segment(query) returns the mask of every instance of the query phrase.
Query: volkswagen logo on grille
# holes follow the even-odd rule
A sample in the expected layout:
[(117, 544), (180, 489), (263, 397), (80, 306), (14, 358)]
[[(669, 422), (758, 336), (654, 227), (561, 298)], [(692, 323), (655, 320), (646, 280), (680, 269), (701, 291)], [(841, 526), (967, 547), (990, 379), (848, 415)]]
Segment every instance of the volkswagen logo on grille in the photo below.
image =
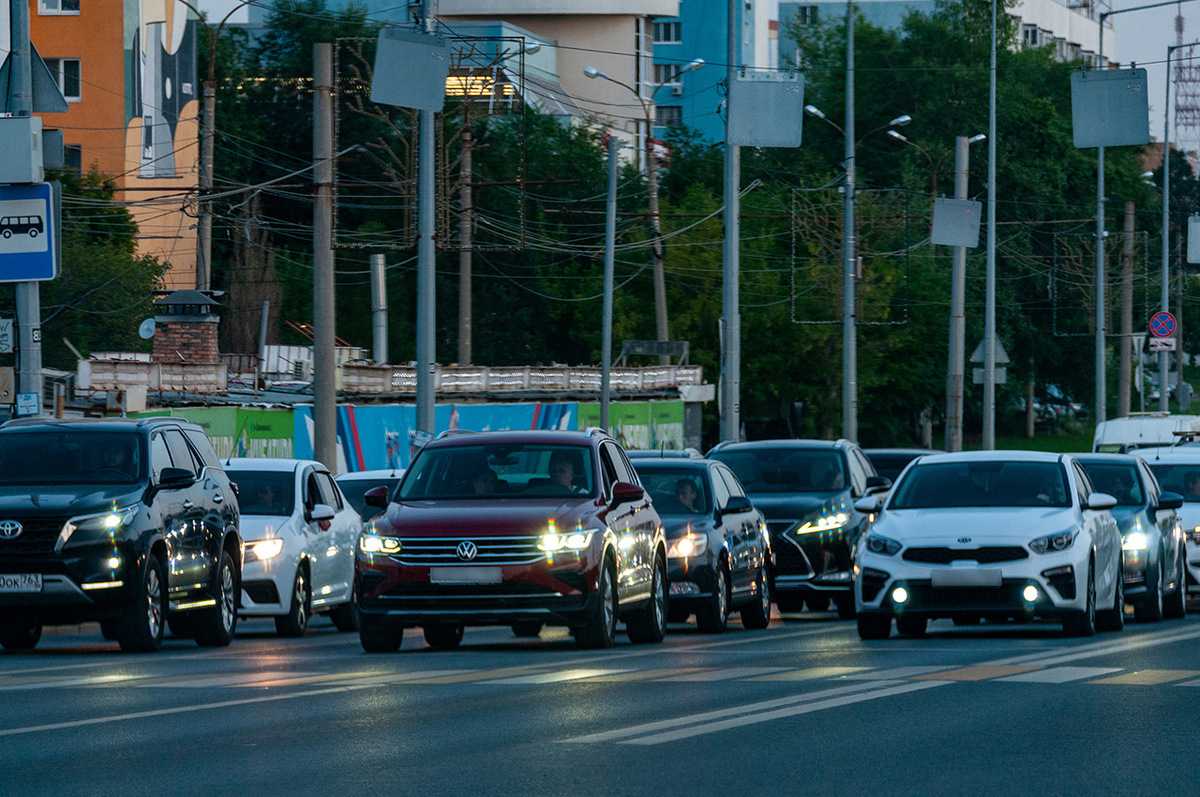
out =
[(478, 552), (477, 547), (473, 542), (467, 540), (459, 543), (456, 549), (456, 553), (461, 560), (468, 561), (474, 560)]
[(969, 537), (961, 537), (957, 539), (957, 543), (963, 544), (970, 543), (973, 539)]
[(23, 529), (21, 523), (11, 520), (0, 521), (0, 538), (7, 539), (13, 539), (20, 535)]

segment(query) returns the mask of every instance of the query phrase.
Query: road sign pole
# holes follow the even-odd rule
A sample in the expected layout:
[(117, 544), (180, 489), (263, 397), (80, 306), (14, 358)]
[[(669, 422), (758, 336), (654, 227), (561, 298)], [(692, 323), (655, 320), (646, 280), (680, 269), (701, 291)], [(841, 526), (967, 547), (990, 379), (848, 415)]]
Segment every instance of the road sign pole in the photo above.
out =
[[(40, 290), (37, 281), (17, 282), (15, 289), (19, 352), (17, 381), (19, 393), (36, 393), (39, 398), (37, 406), (40, 415), (42, 388), (42, 369), (40, 341)], [(29, 34), (29, 3), (25, 0), (10, 0), (11, 33), (9, 106), (15, 117), (31, 117), (33, 112), (32, 75), (32, 47)]]

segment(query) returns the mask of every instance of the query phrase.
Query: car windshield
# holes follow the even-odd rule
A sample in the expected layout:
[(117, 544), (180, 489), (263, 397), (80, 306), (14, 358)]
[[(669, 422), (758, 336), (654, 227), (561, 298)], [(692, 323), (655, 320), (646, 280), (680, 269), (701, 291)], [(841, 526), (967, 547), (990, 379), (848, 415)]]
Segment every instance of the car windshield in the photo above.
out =
[(511, 443), (459, 445), (423, 449), (407, 472), (397, 492), (398, 500), (473, 499), (490, 500), (515, 498), (584, 496), (596, 494), (596, 485), (590, 448), (585, 446)]
[(747, 492), (754, 493), (825, 492), (843, 489), (846, 481), (841, 453), (832, 449), (802, 449), (762, 448), (715, 452), (711, 457), (726, 464), (738, 478)]
[(290, 471), (227, 470), (228, 478), (237, 485), (240, 511), (242, 515), (289, 516), (295, 507), (294, 492), (295, 474)]
[(915, 464), (893, 490), (889, 509), (973, 507), (1071, 507), (1063, 469), (1058, 463), (1044, 462), (986, 461)]
[(1119, 506), (1140, 506), (1146, 501), (1136, 465), (1127, 463), (1107, 463), (1080, 461), (1096, 491), (1114, 496)]
[(0, 484), (36, 485), (41, 484), (132, 484), (144, 480), (146, 472), (144, 450), (141, 436), (134, 432), (114, 432), (77, 430), (9, 431), (0, 434)]
[(1151, 461), (1147, 462), (1163, 490), (1182, 494), (1187, 502), (1200, 502), (1200, 463), (1174, 463), (1170, 464)]
[(909, 462), (922, 455), (918, 454), (884, 453), (869, 453), (868, 457), (877, 474), (894, 482)]
[(363, 519), (369, 519), (378, 514), (381, 510), (366, 505), (363, 494), (376, 487), (382, 486), (386, 487), (390, 496), (401, 477), (390, 477), (359, 478), (351, 477), (341, 477), (336, 480), (347, 500)]
[(656, 509), (662, 515), (705, 515), (711, 511), (711, 499), (704, 471), (694, 468), (656, 468), (638, 468), (638, 474), (646, 491), (650, 495)]

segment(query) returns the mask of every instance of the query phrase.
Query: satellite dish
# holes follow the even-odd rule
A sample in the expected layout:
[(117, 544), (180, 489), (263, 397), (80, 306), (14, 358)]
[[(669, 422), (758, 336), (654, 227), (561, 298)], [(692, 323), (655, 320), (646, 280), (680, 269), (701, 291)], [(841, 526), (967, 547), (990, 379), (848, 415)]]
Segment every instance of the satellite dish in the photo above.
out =
[(143, 339), (151, 339), (155, 333), (155, 320), (152, 318), (146, 318), (140, 325), (138, 331), (139, 336)]

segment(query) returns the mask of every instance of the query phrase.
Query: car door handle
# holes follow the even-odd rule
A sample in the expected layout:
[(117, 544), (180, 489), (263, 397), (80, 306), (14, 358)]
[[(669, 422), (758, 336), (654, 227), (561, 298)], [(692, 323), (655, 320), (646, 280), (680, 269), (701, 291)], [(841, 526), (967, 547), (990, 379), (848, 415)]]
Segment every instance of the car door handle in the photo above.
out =
[(213, 496), (213, 502), (217, 504), (223, 503), (224, 499), (222, 495), (218, 493)]
[(184, 509), (192, 509), (194, 505), (192, 501), (189, 499), (184, 501), (182, 505)]

